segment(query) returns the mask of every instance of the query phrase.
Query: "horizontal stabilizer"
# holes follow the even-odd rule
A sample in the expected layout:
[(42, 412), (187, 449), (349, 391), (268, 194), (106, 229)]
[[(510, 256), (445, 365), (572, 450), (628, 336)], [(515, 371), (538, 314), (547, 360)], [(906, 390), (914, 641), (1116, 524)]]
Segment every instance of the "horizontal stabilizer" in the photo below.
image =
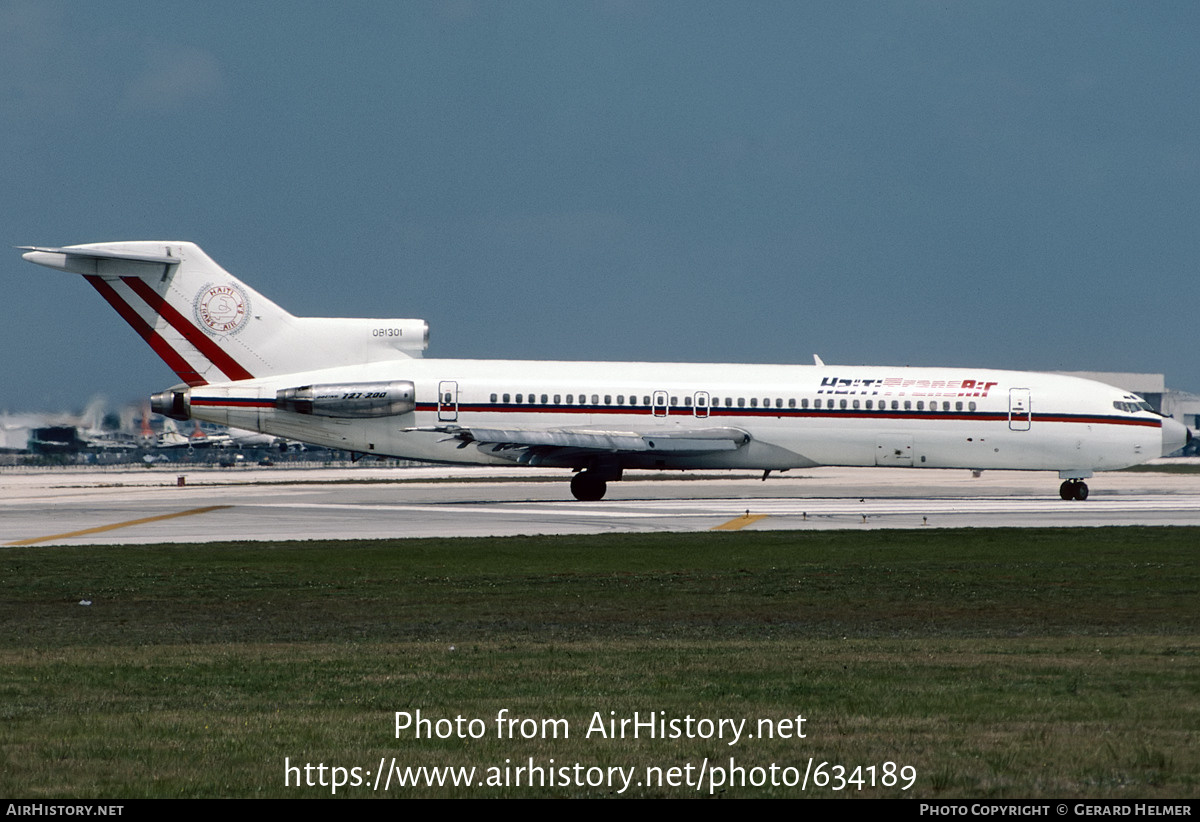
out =
[(86, 246), (61, 247), (17, 246), (18, 250), (27, 251), (22, 256), (25, 260), (48, 267), (70, 270), (66, 264), (70, 259), (115, 260), (154, 263), (170, 265), (178, 265), (182, 260), (167, 253), (159, 254), (117, 251), (100, 248), (90, 248)]

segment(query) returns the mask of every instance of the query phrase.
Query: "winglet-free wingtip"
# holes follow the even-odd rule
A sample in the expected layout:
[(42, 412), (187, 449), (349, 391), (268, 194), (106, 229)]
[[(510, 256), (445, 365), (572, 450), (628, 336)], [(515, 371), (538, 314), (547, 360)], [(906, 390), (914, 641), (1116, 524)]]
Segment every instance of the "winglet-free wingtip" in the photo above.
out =
[(824, 366), (825, 364), (818, 354), (813, 354), (814, 361), (815, 366)]

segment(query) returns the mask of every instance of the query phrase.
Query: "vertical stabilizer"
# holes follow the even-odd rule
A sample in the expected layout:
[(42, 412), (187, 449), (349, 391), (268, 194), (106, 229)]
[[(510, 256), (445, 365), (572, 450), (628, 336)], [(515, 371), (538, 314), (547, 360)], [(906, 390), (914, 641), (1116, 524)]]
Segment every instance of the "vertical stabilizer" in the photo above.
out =
[(81, 245), (58, 248), (24, 247), (26, 261), (82, 275), (175, 372), (184, 383), (193, 386), (420, 355), (428, 339), (425, 321), (295, 317), (228, 273), (193, 243), (143, 241)]

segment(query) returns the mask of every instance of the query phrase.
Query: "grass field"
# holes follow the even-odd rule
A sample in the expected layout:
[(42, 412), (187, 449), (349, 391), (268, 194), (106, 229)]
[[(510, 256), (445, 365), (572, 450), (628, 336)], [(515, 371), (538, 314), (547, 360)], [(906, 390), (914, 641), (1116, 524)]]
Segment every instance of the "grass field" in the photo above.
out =
[[(339, 796), (543, 796), (616, 794), (624, 776), (592, 786), (564, 783), (612, 768), (635, 769), (626, 796), (815, 796), (1196, 798), (1200, 790), (1200, 528), (1106, 528), (1102, 529), (721, 533), (582, 537), (8, 549), (0, 553), (0, 794), (19, 797), (331, 796), (332, 765), (347, 769)], [(786, 738), (607, 738), (585, 734), (594, 721), (634, 717), (747, 721), (744, 730), (804, 715), (803, 739), (787, 723), (772, 726)], [(370, 789), (381, 762), (401, 766), (463, 766), (499, 786)], [(396, 735), (396, 713), (430, 719), (479, 719), (480, 738), (417, 739), (410, 728)], [(517, 767), (531, 761), (545, 771), (582, 765), (550, 786), (512, 786)], [(667, 780), (674, 766), (681, 782), (707, 774), (702, 786), (646, 784), (647, 767)], [(883, 777), (888, 762), (916, 774), (908, 791)], [(534, 719), (500, 739), (495, 718), (505, 708), (508, 717)], [(771, 783), (771, 764), (780, 783), (810, 772), (807, 788)], [(287, 787), (285, 758), (295, 781), (324, 781), (326, 787)], [(837, 789), (837, 764), (858, 781)]]

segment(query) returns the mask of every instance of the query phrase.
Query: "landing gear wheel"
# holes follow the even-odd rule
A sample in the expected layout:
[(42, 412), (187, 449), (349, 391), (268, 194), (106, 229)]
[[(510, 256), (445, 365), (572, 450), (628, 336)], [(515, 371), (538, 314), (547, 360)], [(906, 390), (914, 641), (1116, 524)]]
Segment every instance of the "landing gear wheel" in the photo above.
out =
[(1062, 483), (1060, 487), (1060, 497), (1064, 500), (1075, 500), (1082, 501), (1088, 499), (1089, 489), (1085, 482), (1078, 480), (1067, 480)]
[(586, 470), (575, 475), (571, 481), (571, 492), (576, 499), (582, 501), (597, 501), (603, 498), (606, 492), (607, 484), (604, 480), (597, 479)]

